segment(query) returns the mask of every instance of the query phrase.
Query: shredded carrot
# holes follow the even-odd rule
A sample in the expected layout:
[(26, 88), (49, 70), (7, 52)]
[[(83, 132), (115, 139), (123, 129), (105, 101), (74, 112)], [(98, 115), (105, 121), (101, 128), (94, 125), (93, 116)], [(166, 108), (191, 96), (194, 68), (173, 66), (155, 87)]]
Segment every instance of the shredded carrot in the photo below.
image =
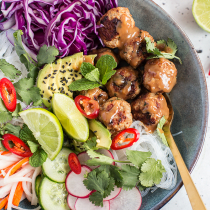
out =
[(8, 207), (8, 199), (7, 202), (4, 208), (6, 210)]
[(23, 192), (22, 182), (19, 182), (17, 186), (14, 194), (13, 201), (12, 200), (13, 205), (18, 206), (19, 206), (19, 205)]
[(8, 196), (1, 200), (0, 203), (0, 209), (3, 209), (5, 206), (7, 204), (9, 195)]
[[(18, 163), (18, 162), (14, 163), (13, 164), (9, 166), (4, 169), (0, 170), (3, 171), (7, 174), (7, 173), (12, 167)], [(4, 175), (1, 171), (0, 173), (0, 177), (4, 177)]]
[(3, 155), (10, 154), (12, 152), (8, 151), (4, 151), (0, 154)]
[(22, 167), (23, 164), (29, 161), (29, 157), (26, 157), (24, 158), (18, 162), (16, 164), (12, 169), (10, 173), (10, 175), (14, 174), (18, 169)]

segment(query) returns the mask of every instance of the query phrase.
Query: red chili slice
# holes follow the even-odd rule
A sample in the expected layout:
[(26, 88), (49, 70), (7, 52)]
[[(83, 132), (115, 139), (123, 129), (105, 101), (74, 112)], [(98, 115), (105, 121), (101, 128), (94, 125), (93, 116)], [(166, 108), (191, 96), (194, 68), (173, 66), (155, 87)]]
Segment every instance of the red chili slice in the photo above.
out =
[(77, 156), (75, 153), (70, 153), (68, 157), (68, 162), (71, 169), (74, 173), (79, 174), (81, 173), (81, 165)]
[(33, 155), (33, 154), (28, 146), (20, 139), (12, 134), (4, 134), (2, 138), (5, 139), (2, 142), (2, 143), (6, 149), (15, 154), (19, 156), (25, 157), (29, 157)]
[[(140, 134), (137, 129), (131, 128), (127, 128), (129, 129), (126, 129), (122, 131), (115, 136), (112, 141), (111, 149), (116, 150), (118, 150), (126, 148), (131, 146), (137, 141), (138, 141)], [(132, 138), (128, 138), (123, 134), (127, 134), (125, 133), (129, 134), (133, 134), (133, 137)]]
[(76, 106), (78, 109), (86, 118), (93, 119), (97, 118), (99, 113), (99, 103), (97, 101), (93, 100), (88, 97), (82, 95), (78, 95), (75, 99), (75, 102)]
[(11, 112), (15, 111), (16, 107), (16, 101), (17, 103), (16, 96), (16, 92), (14, 87), (12, 83), (6, 78), (2, 78), (0, 81), (0, 92), (4, 103), (7, 109)]

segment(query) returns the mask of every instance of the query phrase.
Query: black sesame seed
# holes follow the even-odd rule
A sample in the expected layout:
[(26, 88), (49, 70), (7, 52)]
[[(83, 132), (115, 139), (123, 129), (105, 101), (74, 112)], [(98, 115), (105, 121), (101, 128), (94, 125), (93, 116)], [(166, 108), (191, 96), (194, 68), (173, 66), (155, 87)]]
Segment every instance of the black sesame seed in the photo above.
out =
[(69, 63), (69, 67), (71, 64), (72, 63)]
[(75, 73), (75, 77), (78, 77), (77, 73), (76, 75)]
[(52, 97), (52, 96), (50, 96), (49, 98), (51, 101)]
[(50, 77), (52, 75), (50, 74), (47, 76)]
[(58, 73), (53, 73), (53, 75), (56, 75)]
[(51, 86), (54, 86), (54, 83), (52, 83)]
[(66, 93), (67, 96), (70, 96), (68, 95), (70, 94)]
[(73, 76), (72, 80), (75, 81), (75, 78)]
[(81, 75), (81, 72), (78, 73)]
[(44, 77), (44, 79), (47, 79), (47, 77)]
[(48, 100), (48, 104), (49, 103), (52, 101)]
[(44, 89), (42, 92), (44, 93)]
[(64, 86), (66, 84), (63, 83), (62, 85)]
[(57, 61), (55, 61), (55, 64), (57, 64)]
[(71, 94), (72, 93), (74, 92), (70, 90)]
[(57, 72), (57, 70), (54, 70), (54, 72)]
[(48, 90), (50, 90), (50, 86), (48, 86)]
[(51, 87), (52, 92), (53, 91), (53, 87)]
[(72, 72), (74, 70), (72, 69), (69, 71)]
[(70, 74), (70, 76), (73, 76), (73, 74)]
[(68, 64), (68, 62), (65, 63)]
[(46, 83), (43, 79), (43, 83), (46, 84)]
[(53, 79), (54, 77), (55, 76), (50, 77)]
[(69, 76), (68, 79), (71, 79)]
[(42, 99), (43, 97), (43, 95), (41, 94)]
[(65, 67), (63, 64), (62, 66), (63, 70)]

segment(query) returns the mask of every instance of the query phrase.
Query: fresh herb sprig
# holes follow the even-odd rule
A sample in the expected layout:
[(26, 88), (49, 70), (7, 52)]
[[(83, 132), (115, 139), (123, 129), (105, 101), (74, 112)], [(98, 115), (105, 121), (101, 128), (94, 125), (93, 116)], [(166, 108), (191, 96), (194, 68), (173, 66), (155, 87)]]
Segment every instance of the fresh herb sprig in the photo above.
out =
[(157, 44), (165, 44), (165, 46), (170, 48), (171, 49), (171, 53), (161, 52), (156, 46), (155, 48), (155, 43), (150, 40), (150, 38), (146, 37), (145, 36), (146, 46), (147, 53), (149, 53), (154, 54), (149, 56), (148, 55), (147, 59), (158, 58), (165, 57), (163, 58), (169, 59), (173, 59), (175, 58), (179, 60), (180, 64), (182, 64), (182, 62), (180, 58), (176, 56), (175, 57), (175, 53), (177, 52), (177, 46), (172, 39), (168, 38), (167, 42), (163, 40), (157, 41)]
[(160, 120), (157, 126), (157, 130), (156, 128), (158, 134), (162, 140), (163, 143), (167, 146), (168, 146), (168, 143), (163, 130), (163, 127), (166, 122), (166, 120), (164, 116), (160, 119)]
[(117, 68), (117, 64), (114, 59), (113, 56), (107, 55), (102, 55), (98, 61), (97, 60), (96, 66), (93, 66), (93, 65), (89, 63), (83, 62), (80, 68), (81, 74), (82, 74), (84, 78), (75, 81), (69, 85), (69, 89), (72, 91), (78, 91), (92, 89), (101, 86), (105, 85), (112, 75), (114, 75), (116, 71), (112, 69)]
[[(165, 169), (160, 160), (156, 160), (153, 158), (151, 158), (152, 152), (145, 152), (129, 150), (126, 150), (126, 153), (128, 161), (119, 161), (98, 153), (92, 150), (88, 150), (87, 153), (92, 158), (85, 163), (88, 165), (101, 165), (100, 167), (93, 170), (87, 174), (83, 182), (87, 189), (97, 191), (90, 195), (89, 200), (97, 206), (103, 206), (103, 199), (109, 195), (114, 188), (114, 186), (121, 187), (125, 190), (129, 190), (136, 186), (140, 187), (142, 189), (146, 187), (150, 187), (155, 184), (159, 184), (164, 173)], [(110, 165), (114, 162), (127, 163), (122, 165), (121, 168), (113, 165)]]

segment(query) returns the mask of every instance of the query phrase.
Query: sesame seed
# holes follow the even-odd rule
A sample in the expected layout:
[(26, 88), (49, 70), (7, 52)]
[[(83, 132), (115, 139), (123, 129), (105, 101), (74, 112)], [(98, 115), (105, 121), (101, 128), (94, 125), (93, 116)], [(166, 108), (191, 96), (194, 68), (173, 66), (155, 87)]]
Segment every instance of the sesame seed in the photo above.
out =
[(43, 98), (43, 95), (40, 96)]
[(46, 84), (46, 83), (43, 79), (43, 83)]
[(51, 87), (51, 90), (53, 90), (53, 87)]
[(50, 77), (52, 75), (50, 74), (47, 76)]
[(42, 92), (44, 93), (44, 89)]
[(52, 96), (50, 96), (49, 98), (51, 101), (52, 97)]
[(47, 79), (47, 77), (44, 77), (44, 79)]
[(48, 86), (48, 90), (50, 90), (50, 86)]
[(63, 83), (62, 85), (64, 86), (66, 84)]
[(50, 103), (50, 100), (48, 100), (48, 103)]
[(69, 71), (72, 72), (74, 70), (72, 69)]
[(68, 95), (70, 94), (66, 93), (67, 96), (70, 96)]
[(81, 75), (81, 72), (78, 73)]
[(69, 67), (71, 64), (72, 63), (69, 63)]
[(54, 83), (52, 83), (51, 86), (54, 86)]
[(72, 92), (74, 91), (70, 90), (71, 93), (74, 93)]
[(54, 70), (54, 72), (57, 72), (57, 70)]
[(54, 77), (55, 76), (50, 77), (53, 79)]
[(55, 64), (57, 64), (57, 61), (55, 61)]
[(68, 64), (68, 62), (65, 63)]
[(75, 77), (78, 77), (77, 73), (76, 75), (75, 73)]
[(56, 75), (58, 73), (53, 73), (53, 75)]
[(65, 67), (63, 64), (62, 66), (63, 70)]
[(75, 78), (73, 76), (72, 80), (75, 81)]
[(71, 79), (69, 76), (68, 79)]
[(73, 76), (73, 74), (70, 74), (70, 76)]

